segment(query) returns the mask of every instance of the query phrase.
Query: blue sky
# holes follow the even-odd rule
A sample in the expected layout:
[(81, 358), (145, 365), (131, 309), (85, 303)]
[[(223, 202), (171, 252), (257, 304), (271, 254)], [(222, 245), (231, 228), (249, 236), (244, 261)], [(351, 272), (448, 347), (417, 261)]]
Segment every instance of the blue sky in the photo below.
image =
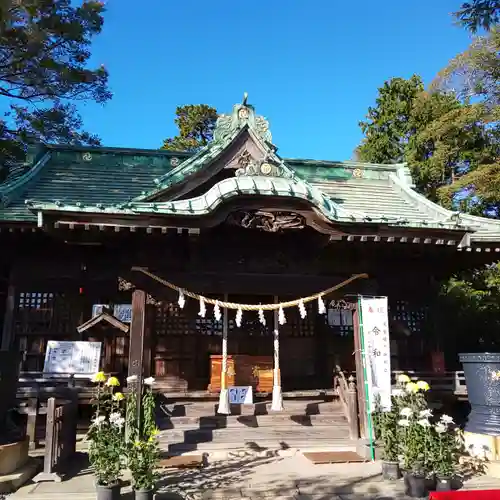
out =
[(461, 0), (387, 0), (381, 1), (298, 0), (200, 1), (151, 0), (143, 3), (131, 0), (108, 0), (104, 31), (94, 42), (92, 63), (105, 65), (110, 71), (110, 85), (115, 97), (103, 107), (89, 104), (81, 108), (86, 128), (100, 135), (104, 145), (145, 148), (160, 148), (163, 138), (175, 135), (174, 114), (177, 105), (204, 103), (214, 106), (220, 112), (230, 112), (233, 104), (241, 100), (245, 90), (258, 113), (269, 118), (274, 141), (282, 156), (338, 160), (349, 159), (361, 136), (358, 124), (374, 101), (378, 87), (393, 76), (409, 77), (414, 73), (420, 74), (427, 83), (457, 53), (465, 49), (470, 41), (467, 31), (453, 25), (450, 13), (458, 8)]

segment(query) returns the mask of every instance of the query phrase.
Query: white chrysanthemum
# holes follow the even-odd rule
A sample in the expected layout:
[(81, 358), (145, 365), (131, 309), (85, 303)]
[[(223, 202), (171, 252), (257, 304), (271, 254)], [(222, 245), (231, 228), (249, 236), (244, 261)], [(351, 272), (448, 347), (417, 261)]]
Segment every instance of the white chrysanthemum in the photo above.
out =
[(445, 433), (447, 430), (447, 426), (442, 423), (437, 423), (435, 427), (436, 432), (440, 434)]
[(152, 386), (154, 384), (155, 380), (153, 377), (149, 377), (145, 379), (144, 380), (144, 384), (150, 386)]
[(406, 383), (410, 382), (410, 379), (408, 375), (404, 374), (400, 374), (397, 379), (398, 382), (402, 384), (406, 384)]
[(132, 375), (128, 377), (127, 378), (126, 380), (128, 384), (129, 383), (137, 382), (138, 378), (137, 375)]
[(410, 423), (407, 419), (402, 419), (398, 421), (398, 425), (402, 426), (407, 427), (411, 424)]
[(421, 426), (425, 428), (427, 428), (431, 426), (430, 422), (425, 418), (421, 419), (416, 422)]
[(443, 414), (440, 419), (444, 424), (453, 424), (454, 422), (453, 418), (448, 415), (444, 414)]
[(92, 422), (92, 424), (99, 426), (103, 424), (105, 422), (106, 418), (105, 416), (99, 415), (101, 416), (97, 416)]
[(403, 408), (400, 412), (400, 415), (405, 417), (408, 418), (412, 416), (413, 412), (409, 407), (405, 407), (407, 408)]
[(422, 418), (430, 418), (432, 415), (432, 411), (430, 409), (427, 409), (420, 411), (419, 416)]
[(396, 397), (400, 397), (404, 395), (404, 391), (401, 389), (392, 389), (391, 394), (391, 395)]

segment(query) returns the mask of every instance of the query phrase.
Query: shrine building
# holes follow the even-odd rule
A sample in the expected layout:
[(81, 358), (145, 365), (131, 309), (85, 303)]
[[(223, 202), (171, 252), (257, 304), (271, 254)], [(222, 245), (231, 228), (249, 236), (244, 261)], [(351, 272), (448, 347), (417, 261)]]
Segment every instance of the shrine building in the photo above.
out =
[[(458, 271), (493, 262), (500, 256), (500, 221), (451, 212), (417, 194), (406, 164), (372, 164), (281, 157), (272, 139), (269, 123), (245, 100), (217, 120), (213, 141), (196, 153), (120, 148), (41, 145), (29, 151), (27, 163), (12, 169), (0, 188), (0, 211), (2, 348), (21, 352), (23, 371), (42, 371), (48, 340), (98, 340), (102, 342), (101, 368), (123, 378), (130, 372), (129, 359), (134, 361), (145, 376), (154, 376), (162, 393), (218, 393), (221, 384), (222, 336), (227, 336), (228, 384), (253, 385), (256, 392), (269, 393), (273, 386), (274, 329), (279, 328), (280, 379), (283, 391), (332, 389), (334, 367), (355, 370), (356, 297), (361, 296), (388, 296), (392, 369), (429, 369), (439, 337), (428, 320), (429, 297), (438, 282)], [(285, 320), (278, 324), (277, 310), (224, 309), (218, 315), (209, 301), (202, 305), (183, 290), (217, 301), (258, 306), (296, 300), (327, 290), (350, 279), (346, 285), (322, 296), (326, 311), (320, 315), (316, 299), (284, 310)]]

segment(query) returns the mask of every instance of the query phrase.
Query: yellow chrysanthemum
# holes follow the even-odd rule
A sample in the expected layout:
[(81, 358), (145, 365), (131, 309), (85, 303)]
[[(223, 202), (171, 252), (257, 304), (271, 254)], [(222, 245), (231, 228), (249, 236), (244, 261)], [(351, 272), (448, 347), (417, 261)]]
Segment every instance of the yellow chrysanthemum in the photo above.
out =
[(116, 401), (121, 401), (125, 398), (124, 397), (123, 393), (119, 392), (117, 392), (113, 395), (113, 399)]
[(97, 383), (101, 383), (106, 381), (106, 377), (104, 373), (105, 372), (99, 371), (101, 372), (97, 372), (92, 378), (92, 382)]
[(119, 379), (113, 376), (111, 377), (109, 377), (106, 383), (106, 385), (112, 387), (116, 387), (120, 385)]
[(430, 388), (429, 384), (426, 382), (422, 380), (418, 380), (420, 381), (417, 381), (416, 385), (418, 389), (424, 391), (428, 391)]
[(410, 393), (415, 393), (419, 390), (417, 386), (418, 385), (412, 382), (410, 382), (406, 384), (406, 391)]
[(404, 374), (400, 374), (397, 379), (398, 382), (402, 384), (406, 384), (410, 382), (411, 381), (408, 375)]

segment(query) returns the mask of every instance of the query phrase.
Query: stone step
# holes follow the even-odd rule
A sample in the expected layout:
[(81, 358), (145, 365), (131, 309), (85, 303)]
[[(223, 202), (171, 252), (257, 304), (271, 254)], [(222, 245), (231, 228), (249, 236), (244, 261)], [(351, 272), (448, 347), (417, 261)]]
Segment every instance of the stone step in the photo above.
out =
[(237, 444), (242, 444), (246, 442), (258, 442), (262, 441), (283, 442), (291, 444), (296, 441), (307, 442), (317, 440), (321, 441), (326, 440), (332, 441), (337, 439), (344, 440), (349, 438), (349, 434), (347, 425), (338, 425), (329, 427), (305, 427), (299, 428), (295, 427), (267, 427), (257, 428), (209, 429), (177, 430), (178, 429), (164, 430), (160, 431), (159, 440), (161, 446), (172, 443), (179, 443), (190, 444), (211, 442)]
[[(303, 415), (334, 414), (339, 414), (343, 415), (343, 409), (339, 402), (335, 401), (307, 401), (293, 400), (284, 402), (284, 411), (280, 412), (275, 412), (271, 410), (271, 402), (260, 402), (250, 405), (230, 405), (231, 415), (255, 415), (280, 414)], [(212, 402), (190, 402), (180, 402), (170, 403), (166, 402), (160, 403), (160, 408), (164, 415), (176, 417), (185, 416), (205, 416), (218, 415), (217, 410), (219, 404)]]
[(269, 440), (255, 440), (244, 443), (240, 442), (236, 443), (214, 442), (192, 443), (170, 443), (161, 446), (162, 451), (172, 455), (177, 455), (201, 452), (209, 455), (231, 454), (252, 455), (275, 455), (281, 453), (285, 454), (299, 451), (303, 452), (310, 451), (356, 451), (356, 445), (351, 441), (346, 439), (314, 441), (302, 440), (287, 442), (267, 439)]
[(214, 429), (237, 428), (253, 428), (272, 427), (291, 426), (299, 429), (305, 427), (331, 426), (346, 425), (347, 421), (344, 415), (336, 413), (328, 414), (305, 415), (303, 414), (295, 415), (291, 413), (275, 413), (266, 415), (231, 415), (227, 416), (223, 415), (195, 416), (163, 418), (159, 419), (159, 425), (160, 429), (190, 429), (199, 428)]

